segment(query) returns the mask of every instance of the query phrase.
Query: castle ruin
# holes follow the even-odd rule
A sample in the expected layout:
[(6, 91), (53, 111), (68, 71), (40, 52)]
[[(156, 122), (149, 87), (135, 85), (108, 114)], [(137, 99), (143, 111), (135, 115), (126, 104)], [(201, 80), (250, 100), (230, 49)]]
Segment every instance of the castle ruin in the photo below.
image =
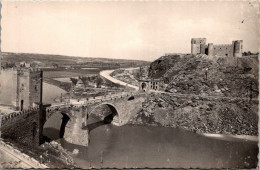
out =
[(237, 57), (242, 57), (243, 47), (243, 40), (238, 40), (232, 41), (232, 44), (227, 44), (215, 45), (212, 43), (208, 43), (208, 45), (206, 45), (206, 38), (192, 38), (191, 41), (191, 54), (205, 54), (211, 56), (218, 56)]

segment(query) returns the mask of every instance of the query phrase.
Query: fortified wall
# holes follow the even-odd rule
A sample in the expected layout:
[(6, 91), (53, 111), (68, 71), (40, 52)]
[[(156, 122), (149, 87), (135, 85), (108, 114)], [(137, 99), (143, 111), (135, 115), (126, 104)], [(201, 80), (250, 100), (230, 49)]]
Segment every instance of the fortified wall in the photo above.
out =
[(11, 140), (30, 145), (38, 145), (39, 143), (39, 123), (40, 125), (39, 118), (39, 109), (40, 108), (37, 107), (30, 109), (12, 113), (7, 115), (3, 115), (1, 118), (1, 137), (5, 139), (11, 139)]
[(41, 75), (41, 71), (36, 68), (32, 68), (21, 67), (17, 68), (7, 69), (2, 69), (1, 72), (1, 85), (0, 89), (1, 95), (1, 99), (0, 103), (1, 105), (5, 105), (13, 107), (15, 110), (19, 110), (21, 111), (24, 109), (28, 109), (34, 106), (34, 103), (39, 103), (40, 101), (40, 95)]
[(212, 43), (208, 43), (208, 46), (206, 43), (206, 38), (192, 38), (191, 41), (191, 53), (194, 54), (205, 54), (211, 56), (217, 56), (236, 57), (242, 57), (243, 47), (243, 40), (238, 40), (232, 41), (232, 44), (227, 44), (215, 45)]

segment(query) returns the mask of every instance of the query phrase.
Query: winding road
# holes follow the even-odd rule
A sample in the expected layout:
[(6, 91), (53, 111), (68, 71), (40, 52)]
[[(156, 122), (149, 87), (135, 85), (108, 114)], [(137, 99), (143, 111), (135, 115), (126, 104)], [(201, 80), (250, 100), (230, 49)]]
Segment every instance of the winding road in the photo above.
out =
[(140, 89), (139, 88), (139, 87), (126, 83), (120, 80), (116, 79), (109, 75), (114, 71), (116, 70), (103, 70), (105, 71), (101, 71), (100, 74), (101, 76), (109, 80), (114, 83), (125, 86), (133, 88), (136, 90)]

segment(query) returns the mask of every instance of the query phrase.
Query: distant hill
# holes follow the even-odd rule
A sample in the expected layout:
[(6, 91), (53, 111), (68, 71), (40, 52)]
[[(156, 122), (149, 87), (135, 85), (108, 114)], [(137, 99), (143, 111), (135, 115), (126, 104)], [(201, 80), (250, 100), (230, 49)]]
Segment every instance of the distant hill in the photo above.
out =
[(4, 64), (7, 62), (19, 63), (24, 61), (29, 63), (34, 62), (39, 63), (43, 63), (48, 66), (49, 65), (53, 65), (54, 63), (60, 65), (67, 65), (80, 66), (88, 64), (95, 63), (97, 66), (100, 62), (100, 66), (104, 65), (105, 64), (117, 65), (123, 67), (127, 67), (132, 65), (135, 66), (143, 65), (147, 65), (150, 63), (146, 61), (136, 60), (115, 59), (102, 58), (82, 57), (67, 56), (59, 55), (36, 54), (24, 53), (16, 53), (2, 52), (1, 55), (1, 63)]
[(259, 62), (257, 56), (245, 56), (241, 58), (227, 57), (210, 57), (206, 55), (194, 55), (189, 54), (185, 55), (181, 55), (163, 56), (151, 63), (149, 73), (150, 78), (162, 78), (167, 85), (167, 91), (189, 94), (197, 94), (218, 95), (238, 97), (247, 97), (251, 94), (253, 98), (258, 96), (258, 74)]

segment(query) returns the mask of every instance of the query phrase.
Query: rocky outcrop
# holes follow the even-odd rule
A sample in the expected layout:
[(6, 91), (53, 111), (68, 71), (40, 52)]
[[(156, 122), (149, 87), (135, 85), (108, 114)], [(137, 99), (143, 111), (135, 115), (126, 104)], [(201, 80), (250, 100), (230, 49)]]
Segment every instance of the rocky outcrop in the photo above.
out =
[(143, 110), (131, 120), (131, 123), (136, 124), (178, 127), (201, 133), (213, 133), (247, 135), (258, 135), (258, 89), (258, 60), (257, 56), (244, 57), (240, 58), (228, 57), (210, 57), (206, 55), (196, 55), (174, 55), (164, 56), (151, 63), (149, 71), (149, 77), (155, 79), (162, 78), (167, 86), (166, 93), (161, 93), (151, 94), (143, 104)]
[(168, 94), (157, 94), (155, 95), (151, 95), (143, 104), (143, 110), (131, 120), (132, 124), (164, 126), (177, 127), (189, 130), (200, 133), (219, 133), (223, 134), (252, 135), (258, 135), (258, 117), (257, 113), (258, 107), (258, 101), (246, 101), (226, 99), (221, 98), (219, 99), (207, 98), (189, 97), (191, 98), (184, 97), (172, 96)]
[(209, 95), (215, 95), (237, 97), (244, 97), (253, 98), (257, 97), (259, 93), (258, 86), (258, 60), (257, 56), (253, 57), (233, 58), (235, 57), (210, 57), (206, 55), (177, 55), (175, 56), (164, 56), (155, 61), (151, 64), (149, 74), (150, 78), (163, 78), (164, 82), (168, 85), (166, 90), (170, 92), (186, 94)]

